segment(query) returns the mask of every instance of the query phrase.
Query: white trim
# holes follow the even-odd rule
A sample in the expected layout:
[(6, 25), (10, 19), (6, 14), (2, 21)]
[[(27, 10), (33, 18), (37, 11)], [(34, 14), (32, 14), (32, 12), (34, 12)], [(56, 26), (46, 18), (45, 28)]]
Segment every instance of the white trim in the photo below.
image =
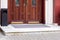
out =
[[(7, 26), (0, 27), (5, 33), (18, 32), (34, 32), (38, 31), (36, 32), (41, 31), (39, 32), (44, 31), (58, 31), (59, 30), (60, 32), (60, 26), (52, 25), (46, 25), (50, 27), (43, 27), (45, 28), (42, 27), (38, 28), (40, 27), (34, 28), (28, 28), (30, 27), (26, 28), (15, 28), (11, 25), (9, 25)], [(28, 24), (27, 23), (27, 25), (28, 25)]]
[(53, 0), (46, 0), (45, 3), (46, 4), (45, 7), (45, 14), (46, 12), (45, 17), (46, 24), (53, 24)]

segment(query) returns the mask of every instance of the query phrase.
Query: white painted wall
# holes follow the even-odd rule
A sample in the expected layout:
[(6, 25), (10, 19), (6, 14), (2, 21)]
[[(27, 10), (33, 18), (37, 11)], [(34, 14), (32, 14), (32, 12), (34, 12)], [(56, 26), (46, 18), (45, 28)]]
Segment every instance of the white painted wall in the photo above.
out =
[[(53, 24), (53, 0), (45, 0), (45, 18), (46, 24)], [(1, 0), (1, 8), (8, 8), (8, 0)]]

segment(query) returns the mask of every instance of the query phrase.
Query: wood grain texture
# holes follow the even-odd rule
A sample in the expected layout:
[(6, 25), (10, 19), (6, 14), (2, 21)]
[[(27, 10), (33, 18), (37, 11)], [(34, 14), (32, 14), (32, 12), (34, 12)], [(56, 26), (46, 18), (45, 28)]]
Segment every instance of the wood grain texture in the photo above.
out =
[(9, 3), (8, 8), (8, 23), (10, 23), (12, 19), (11, 15), (12, 13), (12, 2), (13, 4), (12, 0), (8, 0), (8, 5)]
[[(14, 21), (18, 22), (16, 21), (22, 21), (26, 23), (28, 23), (28, 21), (39, 21), (40, 23), (44, 23), (45, 21), (44, 17), (45, 19), (45, 7), (44, 9), (45, 5), (45, 1), (43, 0), (44, 1), (40, 0), (36, 0), (36, 5), (34, 7), (32, 4), (32, 0), (19, 0), (19, 6), (16, 6), (16, 4), (15, 0), (11, 1), (13, 0), (8, 0), (8, 23), (12, 23), (10, 22)], [(25, 2), (26, 2), (26, 3), (25, 4)]]
[(54, 0), (54, 23), (58, 23), (60, 26), (60, 0)]

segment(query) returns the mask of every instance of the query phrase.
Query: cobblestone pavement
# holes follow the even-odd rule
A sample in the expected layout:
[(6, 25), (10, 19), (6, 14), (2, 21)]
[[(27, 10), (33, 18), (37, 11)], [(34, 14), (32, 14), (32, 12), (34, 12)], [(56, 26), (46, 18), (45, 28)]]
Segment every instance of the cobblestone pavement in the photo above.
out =
[(19, 35), (15, 35), (5, 36), (1, 34), (1, 31), (0, 33), (0, 40), (60, 40), (60, 32), (40, 32), (28, 33), (20, 33)]

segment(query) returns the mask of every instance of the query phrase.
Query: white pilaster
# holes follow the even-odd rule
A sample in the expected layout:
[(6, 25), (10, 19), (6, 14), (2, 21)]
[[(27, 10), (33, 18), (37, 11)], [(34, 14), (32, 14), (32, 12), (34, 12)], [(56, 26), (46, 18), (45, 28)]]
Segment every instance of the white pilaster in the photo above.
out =
[(53, 24), (53, 0), (45, 0), (45, 18), (46, 24)]

